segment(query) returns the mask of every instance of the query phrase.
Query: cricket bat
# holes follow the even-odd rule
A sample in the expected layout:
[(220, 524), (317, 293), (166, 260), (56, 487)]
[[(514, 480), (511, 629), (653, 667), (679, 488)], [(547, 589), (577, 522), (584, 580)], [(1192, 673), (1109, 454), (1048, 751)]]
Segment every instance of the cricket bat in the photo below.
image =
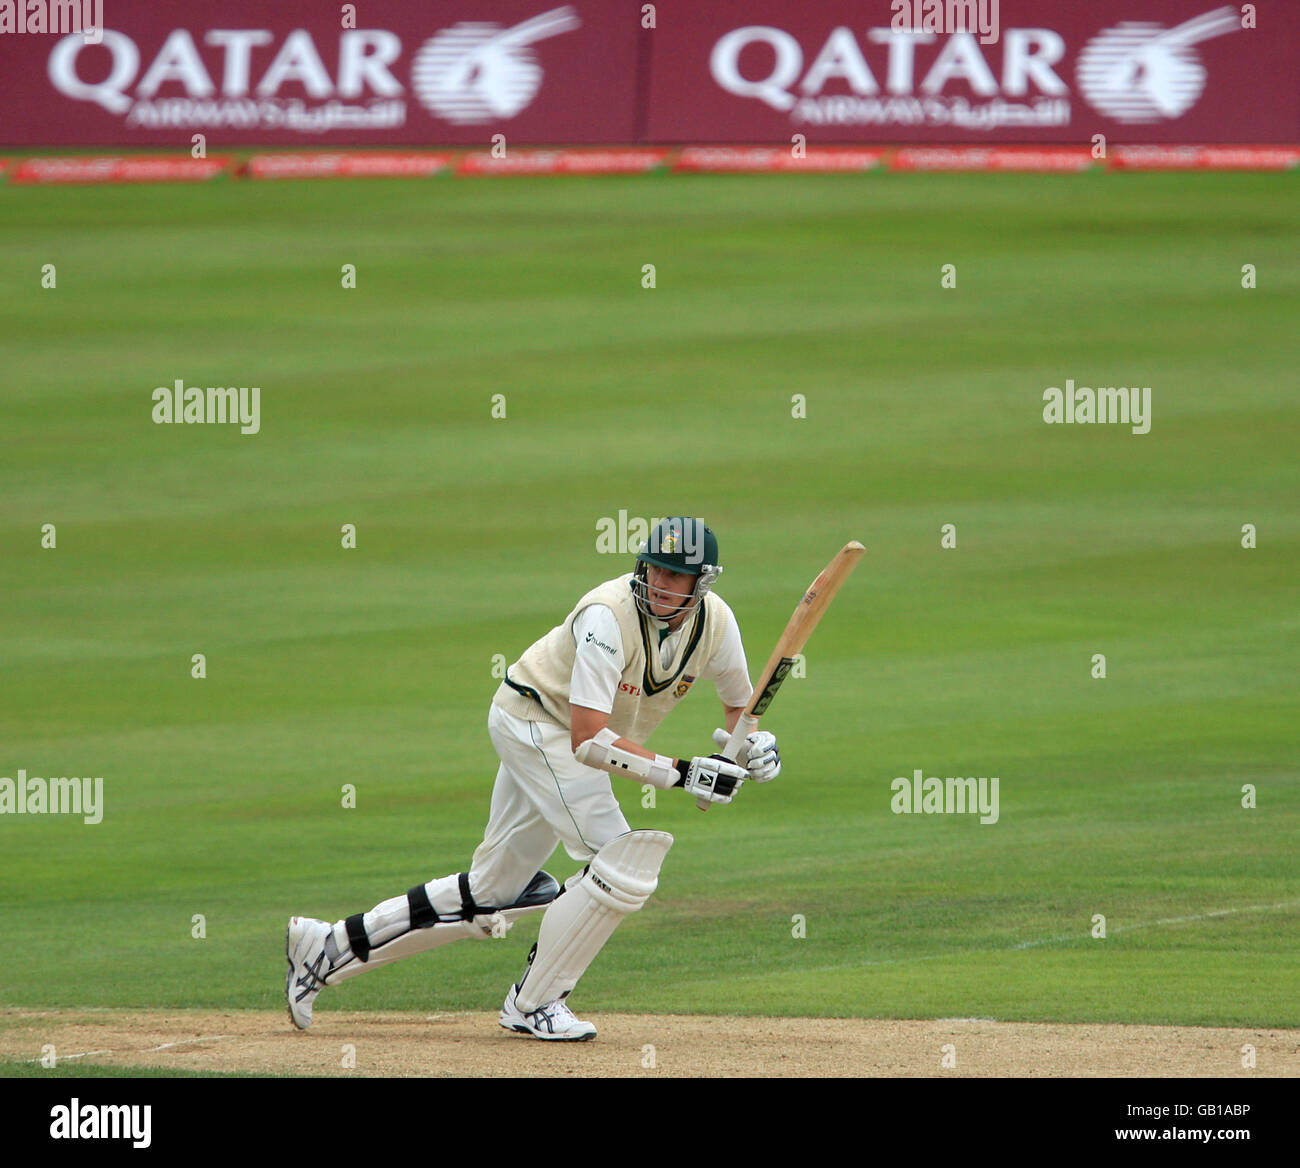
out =
[[(865, 552), (864, 544), (851, 540), (829, 563), (806, 590), (790, 618), (756, 684), (752, 698), (740, 716), (726, 748), (722, 752), (727, 759), (734, 761), (743, 745), (746, 737), (757, 728), (758, 720), (768, 708), (780, 686), (793, 667), (795, 657), (802, 651), (835, 595)], [(701, 797), (696, 805), (706, 812), (711, 804)]]

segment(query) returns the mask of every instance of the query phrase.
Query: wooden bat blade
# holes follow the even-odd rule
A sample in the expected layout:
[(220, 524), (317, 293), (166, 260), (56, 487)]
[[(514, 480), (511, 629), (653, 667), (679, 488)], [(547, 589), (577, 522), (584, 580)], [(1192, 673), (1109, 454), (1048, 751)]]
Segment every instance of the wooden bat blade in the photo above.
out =
[(865, 547), (859, 541), (849, 541), (808, 587), (788, 622), (759, 678), (754, 694), (746, 713), (755, 718), (760, 717), (770, 704), (777, 690), (793, 666), (795, 656), (802, 651), (837, 592), (865, 553)]
[[(759, 678), (749, 704), (738, 719), (727, 746), (722, 752), (728, 759), (734, 760), (749, 733), (756, 729), (759, 717), (766, 711), (780, 686), (793, 667), (795, 657), (805, 646), (836, 593), (865, 553), (865, 546), (857, 541), (849, 541), (808, 587), (788, 622)], [(708, 811), (708, 800), (698, 799), (697, 804), (701, 810)]]

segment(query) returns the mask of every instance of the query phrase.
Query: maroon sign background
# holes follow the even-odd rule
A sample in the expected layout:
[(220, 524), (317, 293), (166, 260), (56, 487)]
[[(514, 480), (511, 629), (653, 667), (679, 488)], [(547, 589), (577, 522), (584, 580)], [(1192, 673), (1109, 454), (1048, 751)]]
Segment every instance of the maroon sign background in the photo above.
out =
[(0, 33), (0, 145), (189, 147), (193, 134), (204, 133), (210, 150), (233, 146), (486, 146), (500, 133), (510, 145), (624, 143), (787, 143), (796, 132), (816, 143), (1088, 143), (1098, 133), (1113, 143), (1294, 143), (1300, 141), (1299, 0), (1254, 0), (1255, 29), (1242, 28), (1242, 5), (1205, 0), (1000, 0), (994, 36), (899, 29), (892, 0), (656, 0), (653, 29), (645, 29), (640, 0), (357, 0), (354, 29), (335, 0), (208, 0), (203, 5), (163, 0), (104, 0), (103, 44), (88, 44), (82, 35)]
[(651, 67), (648, 140), (667, 142), (776, 142), (802, 132), (809, 142), (1089, 142), (1096, 133), (1113, 142), (1293, 143), (1300, 139), (1300, 88), (1297, 84), (1300, 6), (1295, 0), (1255, 0), (1255, 30), (1242, 29), (1242, 5), (1203, 0), (1000, 0), (996, 42), (982, 45), (979, 35), (907, 34), (891, 27), (896, 8), (889, 0), (824, 0), (806, 5), (783, 0), (660, 0)]
[(343, 4), (328, 0), (213, 0), (200, 4), (134, 0), (103, 0), (104, 44), (88, 44), (80, 34), (0, 34), (0, 142), (7, 145), (189, 145), (192, 134), (203, 133), (210, 147), (233, 144), (314, 145), (489, 144), (493, 134), (504, 133), (508, 142), (629, 142), (634, 134), (639, 16), (635, 7), (587, 0), (356, 0), (355, 30), (344, 27)]

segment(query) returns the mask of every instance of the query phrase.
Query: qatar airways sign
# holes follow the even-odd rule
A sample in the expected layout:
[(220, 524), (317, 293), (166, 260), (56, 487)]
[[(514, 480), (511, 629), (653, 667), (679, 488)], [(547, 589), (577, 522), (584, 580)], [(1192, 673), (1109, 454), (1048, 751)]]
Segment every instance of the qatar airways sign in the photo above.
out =
[[(718, 39), (710, 55), (710, 73), (720, 88), (731, 94), (763, 102), (772, 109), (790, 114), (792, 125), (813, 125), (925, 121), (974, 129), (1011, 125), (1068, 125), (1070, 110), (1066, 97), (1070, 89), (1055, 70), (1065, 54), (1064, 38), (1049, 28), (1015, 28), (1004, 31), (997, 73), (973, 33), (957, 31), (942, 38), (943, 45), (918, 76), (917, 49), (938, 43), (941, 35), (886, 27), (865, 29), (865, 44), (881, 47), (883, 86), (869, 62), (863, 42), (848, 26), (835, 27), (809, 60), (798, 38), (781, 28), (749, 25), (730, 31)], [(741, 54), (756, 45), (770, 49), (772, 64), (765, 76), (747, 77), (740, 69)], [(976, 100), (950, 94), (957, 80), (968, 87)]]
[(803, 132), (810, 141), (1084, 141), (1099, 133), (1148, 141), (1295, 141), (1300, 134), (1293, 60), (1300, 28), (1300, 5), (1278, 0), (1239, 5), (1190, 0), (1002, 0), (983, 17), (980, 6), (891, 0), (828, 0), (813, 6), (766, 0), (716, 0), (710, 5), (664, 0), (658, 5), (660, 33), (652, 60), (650, 138), (662, 140), (775, 141)]
[[(60, 40), (48, 59), (48, 74), (56, 90), (71, 99), (95, 102), (111, 113), (125, 116), (127, 126), (206, 125), (269, 128), (284, 126), (309, 132), (340, 127), (382, 128), (405, 123), (407, 88), (392, 71), (403, 53), (403, 39), (389, 30), (343, 30), (337, 35), (336, 69), (328, 69), (312, 31), (299, 27), (280, 37), (270, 29), (211, 29), (201, 34), (201, 43), (218, 56), (218, 67), (209, 69), (190, 29), (176, 28), (144, 68), (138, 44), (126, 33), (104, 29), (101, 43), (108, 56), (108, 75), (88, 82), (81, 71), (82, 56), (91, 52), (79, 35)], [(410, 88), (430, 114), (458, 123), (481, 124), (511, 119), (537, 96), (544, 74), (532, 51), (533, 44), (581, 27), (575, 11), (566, 5), (513, 26), (459, 23), (423, 41), (410, 63)], [(252, 77), (253, 50), (268, 50), (271, 56)], [(182, 90), (182, 96), (160, 96), (168, 82)], [(301, 88), (303, 97), (282, 96), (290, 85)]]
[[(201, 34), (201, 43), (219, 54), (219, 65), (213, 70), (204, 61), (190, 29), (175, 29), (143, 68), (139, 46), (129, 35), (108, 28), (102, 35), (102, 47), (109, 57), (107, 73), (87, 81), (92, 71), (82, 60), (91, 53), (79, 37), (69, 36), (60, 41), (49, 55), (48, 74), (54, 89), (69, 99), (93, 103), (122, 119), (127, 127), (271, 127), (283, 125), (308, 132), (343, 125), (372, 128), (402, 124), (405, 118), (405, 88), (390, 71), (401, 51), (401, 40), (392, 32), (375, 30), (344, 31), (338, 36), (336, 68), (327, 69), (311, 32), (299, 28), (285, 36), (254, 80), (252, 69), (253, 49), (271, 47), (276, 39), (269, 29), (214, 29)], [(299, 84), (304, 96), (283, 96), (290, 82)]]
[(89, 0), (0, 0), (0, 146), (106, 145), (187, 148), (197, 132), (213, 147), (236, 145), (488, 146), (501, 134), (509, 144), (785, 143), (802, 133), (810, 144), (1089, 144), (1098, 133), (1114, 143), (1300, 143), (1300, 92), (1295, 83), (1300, 0), (884, 0), (630, 0), (370, 0), (352, 5), (310, 0), (204, 0), (203, 4), (116, 0)]
[[(613, 28), (605, 5), (524, 0), (481, 0), (410, 5), (387, 0), (340, 6), (289, 0), (270, 6), (245, 0), (221, 0), (201, 6), (161, 6), (137, 0), (111, 0), (94, 38), (71, 34), (0, 42), (0, 68), (15, 104), (6, 99), (9, 142), (159, 143), (186, 139), (191, 132), (244, 141), (485, 142), (497, 131), (517, 140), (620, 140), (632, 136), (634, 89), (624, 81), (635, 72), (638, 25), (630, 19)], [(626, 87), (625, 99), (590, 105), (587, 94), (615, 94)], [(357, 8), (362, 9), (366, 25), (357, 28)]]

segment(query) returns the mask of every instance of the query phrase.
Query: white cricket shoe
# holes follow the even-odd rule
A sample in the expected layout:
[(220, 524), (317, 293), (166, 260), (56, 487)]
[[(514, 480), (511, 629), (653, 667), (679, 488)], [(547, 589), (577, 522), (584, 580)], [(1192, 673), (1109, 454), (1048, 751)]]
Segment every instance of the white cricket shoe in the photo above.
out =
[(290, 919), (286, 932), (286, 954), (288, 965), (286, 980), (286, 1000), (290, 1018), (297, 1028), (305, 1030), (311, 1025), (314, 999), (324, 986), (324, 978), (328, 971), (325, 943), (334, 926), (322, 920), (295, 916)]
[(498, 1023), (505, 1029), (550, 1041), (586, 1041), (596, 1037), (597, 1029), (593, 1024), (576, 1018), (561, 999), (544, 1004), (532, 1011), (524, 1013), (516, 1006), (516, 997), (519, 986), (515, 984), (507, 994)]

